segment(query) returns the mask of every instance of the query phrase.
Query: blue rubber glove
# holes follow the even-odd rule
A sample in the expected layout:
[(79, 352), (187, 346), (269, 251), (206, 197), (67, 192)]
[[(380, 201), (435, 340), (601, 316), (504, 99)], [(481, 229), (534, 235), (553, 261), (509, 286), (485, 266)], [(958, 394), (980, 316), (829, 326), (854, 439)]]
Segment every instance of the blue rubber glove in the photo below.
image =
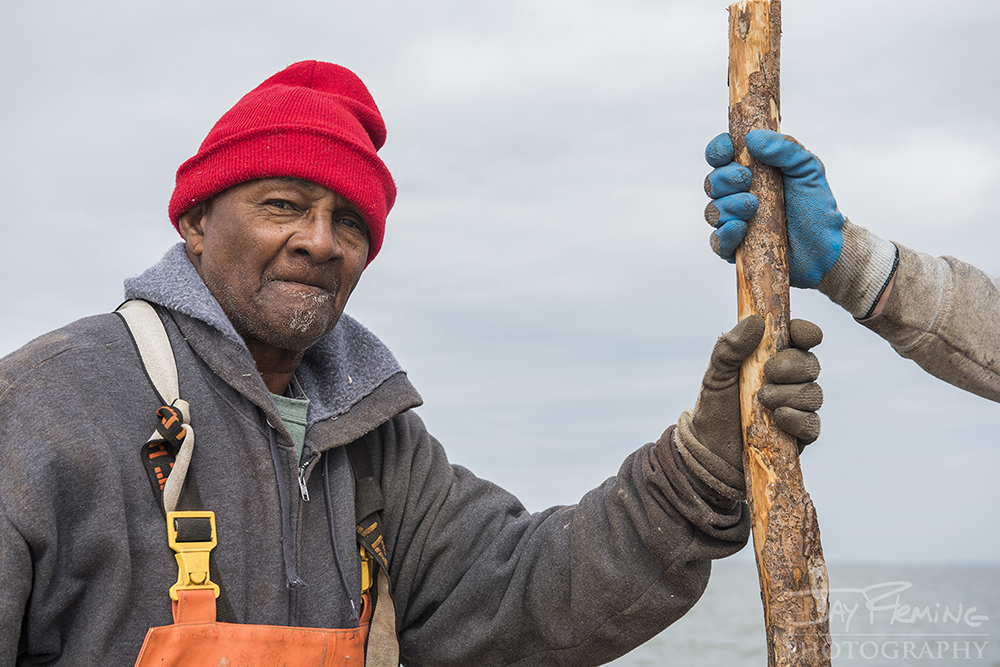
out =
[[(790, 136), (763, 129), (750, 131), (745, 139), (748, 153), (759, 161), (777, 167), (782, 171), (789, 246), (790, 284), (800, 288), (814, 288), (837, 262), (842, 250), (844, 218), (840, 212), (826, 179), (823, 163)], [(705, 191), (713, 200), (706, 208), (705, 219), (716, 228), (711, 237), (712, 250), (732, 263), (736, 248), (746, 235), (746, 222), (756, 211), (758, 204), (756, 196), (749, 193), (750, 170), (734, 162), (734, 149), (730, 136), (724, 133), (714, 138), (705, 150), (706, 161), (715, 168), (706, 178)]]

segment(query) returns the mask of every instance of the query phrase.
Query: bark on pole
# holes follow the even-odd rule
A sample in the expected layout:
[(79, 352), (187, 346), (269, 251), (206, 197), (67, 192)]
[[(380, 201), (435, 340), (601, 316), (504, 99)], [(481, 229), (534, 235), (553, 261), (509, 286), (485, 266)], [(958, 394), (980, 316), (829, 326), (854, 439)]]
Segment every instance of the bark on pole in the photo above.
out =
[(829, 604), (828, 581), (814, 506), (804, 488), (795, 439), (779, 430), (754, 396), (764, 382), (763, 365), (774, 353), (788, 347), (789, 295), (787, 247), (781, 174), (777, 169), (756, 162), (746, 152), (743, 139), (752, 128), (779, 130), (780, 0), (744, 0), (729, 6), (729, 126), (738, 161), (753, 171), (752, 191), (761, 203), (736, 256), (739, 319), (758, 313), (765, 317), (767, 327), (762, 344), (741, 368), (741, 407), (744, 435), (744, 457), (754, 547), (760, 580), (768, 647), (768, 664), (772, 667), (830, 665)]

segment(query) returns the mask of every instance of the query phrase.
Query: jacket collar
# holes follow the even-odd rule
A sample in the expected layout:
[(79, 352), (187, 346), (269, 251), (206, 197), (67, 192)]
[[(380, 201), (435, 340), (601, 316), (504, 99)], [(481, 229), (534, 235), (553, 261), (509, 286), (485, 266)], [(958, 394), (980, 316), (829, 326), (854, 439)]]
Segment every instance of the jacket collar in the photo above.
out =
[[(378, 338), (350, 316), (343, 314), (333, 331), (312, 346), (306, 353), (297, 371), (297, 376), (310, 400), (308, 425), (327, 419), (336, 419), (347, 414), (354, 406), (385, 402), (378, 397), (390, 388), (394, 396), (385, 407), (397, 411), (421, 404), (420, 397), (405, 378), (405, 374), (390, 350)], [(184, 243), (178, 243), (169, 250), (159, 262), (141, 274), (125, 281), (125, 298), (145, 300), (204, 323), (225, 340), (221, 347), (230, 349), (232, 353), (226, 356), (239, 358), (242, 372), (231, 369), (223, 375), (221, 367), (212, 369), (233, 385), (224, 375), (246, 378), (263, 386), (246, 345), (187, 257)], [(245, 394), (247, 388), (232, 385)], [(375, 422), (364, 430), (370, 430), (379, 425)], [(246, 365), (253, 371), (248, 376)]]

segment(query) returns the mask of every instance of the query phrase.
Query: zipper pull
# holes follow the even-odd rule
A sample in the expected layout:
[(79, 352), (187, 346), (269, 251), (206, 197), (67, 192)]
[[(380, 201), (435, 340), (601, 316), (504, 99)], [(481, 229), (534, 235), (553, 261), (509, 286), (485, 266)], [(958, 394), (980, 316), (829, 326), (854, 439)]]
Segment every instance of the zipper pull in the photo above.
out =
[(308, 502), (310, 498), (306, 484), (305, 475), (310, 461), (301, 464), (298, 469), (298, 480), (301, 496), (304, 501)]

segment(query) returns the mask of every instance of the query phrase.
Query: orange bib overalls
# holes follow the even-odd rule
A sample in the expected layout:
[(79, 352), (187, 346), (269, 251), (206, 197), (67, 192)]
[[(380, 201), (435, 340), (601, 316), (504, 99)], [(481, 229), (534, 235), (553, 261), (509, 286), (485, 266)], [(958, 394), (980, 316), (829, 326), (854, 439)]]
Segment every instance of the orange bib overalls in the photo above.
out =
[(215, 598), (212, 590), (180, 591), (178, 601), (174, 602), (174, 625), (151, 628), (148, 632), (135, 667), (167, 666), (202, 667), (300, 667), (363, 667), (364, 651), (371, 615), (371, 604), (365, 595), (360, 628), (350, 629), (323, 629), (220, 623), (215, 621)]

